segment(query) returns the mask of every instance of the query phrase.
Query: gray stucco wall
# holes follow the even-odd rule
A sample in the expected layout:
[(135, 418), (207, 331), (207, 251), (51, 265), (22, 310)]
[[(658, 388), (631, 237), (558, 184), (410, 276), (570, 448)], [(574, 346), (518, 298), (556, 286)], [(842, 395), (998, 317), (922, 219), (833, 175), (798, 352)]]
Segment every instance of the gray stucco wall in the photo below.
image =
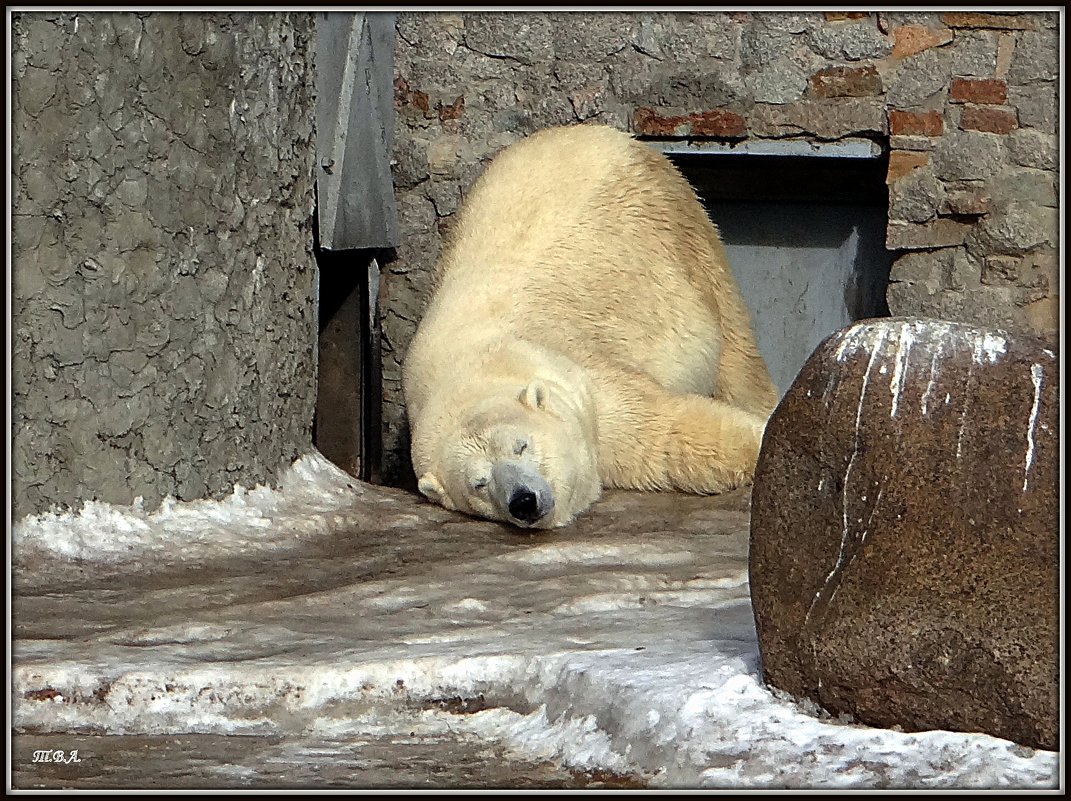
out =
[(13, 180), (14, 214), (12, 278), (13, 500), (15, 518), (57, 506), (77, 507), (88, 498), (127, 504), (140, 494), (150, 509), (167, 493), (184, 500), (228, 494), (236, 484), (271, 483), (278, 469), (309, 448), (315, 389), (315, 268), (311, 222), (314, 159), (313, 14), (28, 13), (13, 16)]

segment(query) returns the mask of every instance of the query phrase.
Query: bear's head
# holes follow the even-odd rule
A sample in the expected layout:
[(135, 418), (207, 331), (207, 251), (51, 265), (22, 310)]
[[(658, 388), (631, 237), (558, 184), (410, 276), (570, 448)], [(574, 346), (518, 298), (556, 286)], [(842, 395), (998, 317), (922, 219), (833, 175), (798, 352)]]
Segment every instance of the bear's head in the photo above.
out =
[(551, 381), (533, 380), (517, 395), (485, 399), (473, 405), (461, 420), (460, 429), (441, 437), (428, 469), (419, 475), (418, 489), (430, 500), (450, 509), (527, 528), (553, 528), (568, 524), (599, 497), (601, 486), (597, 468), (597, 436), (591, 404), (573, 397), (561, 386)]

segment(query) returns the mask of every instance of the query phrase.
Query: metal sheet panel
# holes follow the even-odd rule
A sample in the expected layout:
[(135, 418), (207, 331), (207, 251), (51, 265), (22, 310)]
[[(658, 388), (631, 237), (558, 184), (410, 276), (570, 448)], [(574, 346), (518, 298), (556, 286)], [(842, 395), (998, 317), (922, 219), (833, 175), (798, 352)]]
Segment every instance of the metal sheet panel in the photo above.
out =
[(394, 247), (400, 241), (390, 165), (393, 131), (393, 73), (392, 64), (395, 14), (382, 12), (370, 13), (317, 12), (317, 154), (318, 232), (322, 249), (335, 250)]

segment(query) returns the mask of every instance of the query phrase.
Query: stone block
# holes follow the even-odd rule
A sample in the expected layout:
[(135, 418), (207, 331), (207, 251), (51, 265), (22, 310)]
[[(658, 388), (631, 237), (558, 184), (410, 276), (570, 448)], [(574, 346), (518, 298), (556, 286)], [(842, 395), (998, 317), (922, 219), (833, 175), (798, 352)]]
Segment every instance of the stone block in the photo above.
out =
[(978, 262), (967, 254), (963, 247), (939, 247), (934, 250), (911, 251), (903, 254), (894, 261), (889, 276), (889, 284), (898, 286), (902, 289), (918, 285), (923, 298), (944, 289), (962, 290), (968, 286), (978, 286), (981, 272)]
[(941, 48), (926, 50), (904, 59), (888, 81), (887, 102), (890, 107), (905, 109), (925, 108), (936, 102), (935, 98), (941, 98), (948, 87), (949, 79), (948, 59)]
[(905, 253), (895, 260), (890, 271), (890, 282), (897, 283), (904, 282), (912, 284), (917, 283), (928, 283), (936, 289), (943, 285), (945, 276), (950, 268), (953, 252), (952, 248), (943, 248), (934, 250), (923, 250)]
[(806, 100), (784, 105), (756, 103), (748, 117), (749, 130), (755, 135), (762, 137), (777, 137), (797, 135), (802, 133), (811, 134), (823, 139), (836, 139), (855, 134), (878, 133), (883, 134), (887, 132), (887, 124), (884, 106), (880, 101), (867, 98), (834, 98), (819, 102)]
[(998, 63), (999, 41), (1001, 36), (1006, 35), (993, 30), (968, 30), (960, 29), (955, 32), (954, 40), (948, 47), (949, 66), (952, 75), (964, 77), (1002, 77), (996, 73)]
[(1012, 331), (1031, 331), (1030, 326), (1021, 309), (1016, 306), (1016, 289), (1011, 287), (975, 286), (959, 291), (950, 291), (924, 283), (890, 283), (887, 292), (887, 303), (892, 314), (930, 317), (976, 325), (985, 325)]
[(744, 73), (744, 83), (753, 100), (757, 103), (785, 104), (800, 99), (809, 85), (808, 73), (788, 57), (779, 57), (760, 67)]
[(980, 216), (989, 212), (991, 204), (991, 197), (986, 189), (979, 187), (946, 191), (939, 209), (940, 213), (946, 215), (973, 216)]
[(1056, 208), (1059, 202), (1058, 191), (1058, 174), (1052, 171), (1029, 168), (1021, 168), (1009, 167), (998, 174), (991, 182), (994, 205), (1001, 205), (1012, 202), (1038, 207)]
[(867, 724), (916, 731), (936, 729), (983, 732), (1035, 748), (1059, 747), (1060, 689), (1059, 363), (1036, 338), (935, 320), (897, 318), (856, 323), (825, 340), (806, 364), (768, 423), (754, 481), (750, 551), (750, 583), (764, 678), (771, 686)]
[(1001, 204), (979, 222), (968, 243), (969, 249), (981, 258), (992, 254), (1013, 255), (1023, 255), (1045, 245), (1056, 246), (1059, 234), (1059, 222), (1058, 211), (1054, 208), (1042, 207), (1030, 202), (1014, 201)]
[(973, 225), (946, 218), (940, 218), (931, 222), (920, 224), (890, 220), (886, 231), (886, 247), (890, 250), (912, 250), (948, 247), (963, 244), (972, 230)]
[(740, 50), (740, 61), (745, 70), (761, 69), (795, 51), (800, 44), (796, 32), (769, 26), (768, 21), (779, 15), (756, 14), (752, 22), (744, 27), (741, 33)]
[(410, 136), (406, 137), (396, 137), (391, 165), (393, 181), (396, 189), (410, 189), (429, 177), (427, 154), (427, 143)]
[(1032, 128), (1048, 134), (1055, 134), (1059, 117), (1057, 103), (1057, 92), (1054, 83), (1043, 83), (1022, 87), (1013, 86), (1009, 90), (1009, 104), (1017, 109), (1020, 126)]
[(981, 263), (969, 253), (966, 248), (959, 247), (952, 249), (952, 256), (949, 262), (947, 271), (944, 276), (944, 288), (958, 292), (969, 288), (974, 288), (980, 285), (981, 269)]
[(501, 59), (511, 59), (526, 65), (552, 63), (554, 56), (554, 43), (551, 19), (547, 13), (483, 12), (470, 12), (464, 16), (464, 46), (489, 57)]
[(1023, 312), (1031, 328), (1040, 336), (1053, 343), (1055, 347), (1058, 343), (1060, 324), (1060, 309), (1059, 298), (1053, 295), (1030, 302), (1023, 306)]
[(932, 27), (916, 24), (909, 24), (896, 27), (891, 31), (894, 43), (892, 54), (893, 58), (904, 58), (934, 47), (945, 45), (952, 41), (952, 32), (946, 27)]
[(995, 255), (984, 258), (981, 274), (981, 283), (985, 285), (1013, 285), (1018, 284), (1020, 259), (1016, 257), (1001, 255)]
[[(601, 61), (613, 54), (624, 50), (634, 37), (639, 24), (639, 14), (605, 11), (596, 13), (558, 13), (550, 15), (551, 38), (556, 58), (563, 60), (586, 61)], [(526, 12), (515, 16), (527, 16)]]
[(433, 205), (435, 216), (441, 218), (455, 214), (461, 202), (461, 191), (457, 182), (436, 180), (426, 182), (423, 187), (424, 192)]
[(568, 99), (578, 120), (586, 120), (596, 116), (603, 112), (605, 108), (606, 93), (606, 87), (601, 84), (580, 89), (570, 94)]
[(935, 143), (934, 138), (923, 136), (890, 136), (889, 141), (889, 147), (894, 151), (904, 151), (927, 152), (933, 150)]
[(640, 105), (655, 105), (688, 111), (723, 107), (749, 96), (743, 76), (737, 70), (725, 70), (720, 65), (707, 63), (684, 68), (674, 62), (663, 63), (643, 64), (638, 71), (627, 63), (613, 65), (611, 83), (618, 101)]
[(1059, 292), (1060, 284), (1060, 254), (1058, 249), (1054, 247), (1042, 247), (1024, 256), (1020, 261), (1020, 286), (1039, 289), (1043, 295), (1054, 295)]
[(1002, 137), (989, 133), (973, 131), (950, 131), (937, 142), (932, 155), (934, 167), (938, 177), (947, 180), (986, 180), (999, 172), (1004, 167), (1006, 155)]
[(1019, 129), (1010, 134), (1007, 140), (1008, 155), (1014, 163), (1021, 166), (1055, 171), (1058, 167), (1059, 149), (1057, 136), (1045, 134), (1031, 129)]
[(1020, 85), (1044, 81), (1055, 81), (1059, 76), (1060, 57), (1058, 32), (1053, 30), (1046, 30), (1037, 32), (1025, 32), (1020, 35), (1013, 53), (1007, 79), (1014, 84)]
[(822, 16), (817, 12), (787, 13), (783, 11), (761, 11), (753, 13), (753, 20), (768, 32), (796, 34), (800, 34), (819, 27), (823, 27), (821, 23)]
[(462, 137), (455, 135), (443, 135), (429, 142), (426, 149), (426, 160), (429, 172), (435, 175), (450, 175), (454, 173), (457, 167), (459, 155), (462, 144)]
[(681, 13), (637, 14), (638, 22), (633, 31), (631, 43), (640, 52), (660, 60), (670, 59), (678, 64), (692, 64), (703, 59), (729, 59), (736, 55), (741, 26), (731, 15), (723, 13)]
[(892, 52), (893, 42), (891, 38), (882, 33), (870, 18), (838, 24), (813, 26), (808, 32), (811, 46), (814, 51), (829, 59), (840, 61), (854, 61), (881, 58)]
[(932, 168), (924, 166), (913, 170), (889, 186), (889, 219), (917, 223), (925, 223), (935, 218), (943, 198), (943, 190), (933, 173)]

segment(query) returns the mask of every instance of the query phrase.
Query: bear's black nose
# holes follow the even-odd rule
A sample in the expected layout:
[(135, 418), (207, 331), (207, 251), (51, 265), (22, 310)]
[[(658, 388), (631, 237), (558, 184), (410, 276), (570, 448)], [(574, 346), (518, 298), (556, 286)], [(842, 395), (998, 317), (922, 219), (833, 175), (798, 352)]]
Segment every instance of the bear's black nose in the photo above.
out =
[(530, 490), (521, 487), (510, 497), (508, 505), (510, 514), (516, 519), (528, 523), (533, 523), (545, 514), (539, 510), (538, 498), (536, 494)]

